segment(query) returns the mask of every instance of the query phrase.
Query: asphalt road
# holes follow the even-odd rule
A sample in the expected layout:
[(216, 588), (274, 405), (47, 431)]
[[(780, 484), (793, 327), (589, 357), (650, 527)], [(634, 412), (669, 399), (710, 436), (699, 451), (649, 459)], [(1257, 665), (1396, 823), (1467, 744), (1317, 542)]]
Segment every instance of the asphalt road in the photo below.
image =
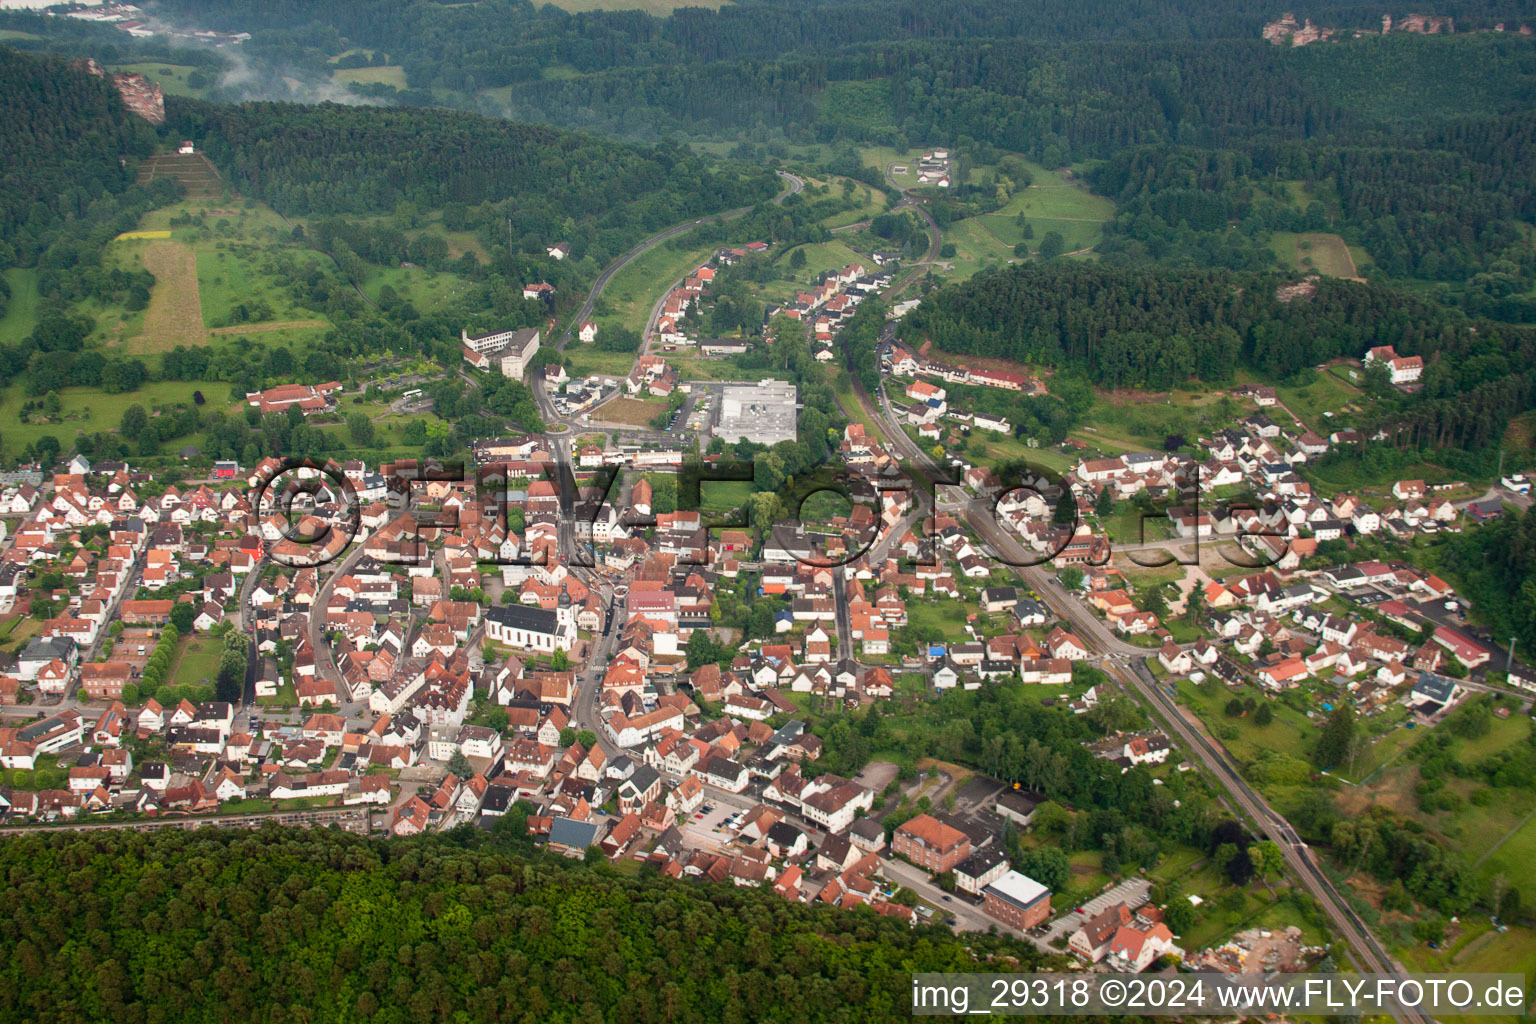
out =
[[(1054, 613), (1066, 622), (1089, 649), (1107, 657), (1100, 666), (1112, 678), (1138, 695), (1165, 723), (1224, 790), (1228, 805), (1240, 809), (1262, 833), (1275, 841), (1296, 878), (1317, 899), (1351, 950), (1351, 957), (1362, 970), (1397, 974), (1402, 970), (1321, 870), (1316, 858), (1291, 825), (1245, 782), (1231, 762), (1201, 731), (1193, 727), (1146, 669), (1144, 651), (1114, 637), (1086, 605), (1065, 593), (1041, 567), (1015, 568), (1015, 573), (1044, 598)], [(969, 502), (960, 515), (994, 549), (1013, 558), (1025, 554), (1023, 547), (1001, 528), (984, 503)], [(909, 439), (881, 389), (881, 412), (898, 450), (914, 463), (937, 469), (931, 458)], [(1420, 1013), (1404, 1013), (1397, 1019), (1415, 1024), (1428, 1024), (1430, 1018)], [(869, 415), (874, 415), (867, 398), (860, 389), (858, 394)]]
[(621, 609), (627, 602), (625, 598), (614, 596), (610, 602), (604, 630), (594, 639), (592, 648), (586, 660), (586, 667), (577, 675), (577, 688), (572, 707), (571, 722), (574, 728), (591, 730), (597, 737), (599, 746), (610, 759), (625, 751), (608, 739), (597, 711), (596, 703), (603, 675), (618, 641), (623, 613)]

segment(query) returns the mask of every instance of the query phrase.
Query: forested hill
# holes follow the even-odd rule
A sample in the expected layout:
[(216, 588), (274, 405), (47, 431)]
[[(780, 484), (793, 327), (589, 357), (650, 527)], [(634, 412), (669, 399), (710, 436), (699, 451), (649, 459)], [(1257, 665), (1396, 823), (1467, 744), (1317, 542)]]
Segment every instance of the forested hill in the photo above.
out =
[(1360, 357), (1371, 346), (1387, 344), (1425, 359), (1424, 388), (1406, 408), (1392, 411), (1393, 421), (1408, 425), (1405, 442), (1479, 450), (1502, 440), (1509, 417), (1536, 404), (1536, 329), (1481, 320), (1388, 286), (1312, 277), (1299, 289), (1281, 275), (1208, 270), (1182, 271), (1062, 261), (1025, 263), (978, 275), (963, 284), (933, 292), (902, 322), (901, 335), (914, 345), (930, 340), (944, 351), (1079, 368), (1101, 387), (1167, 389), (1196, 378), (1212, 384), (1228, 381), (1241, 365), (1272, 381), (1340, 356)]
[(471, 829), (413, 840), (369, 840), (335, 831), (267, 829), (257, 833), (209, 828), (196, 832), (34, 832), (0, 842), (0, 934), (7, 954), (0, 968), (0, 1019), (42, 1022), (121, 1021), (320, 1022), (495, 1021), (586, 1022), (890, 1021), (907, 1018), (912, 971), (1002, 971), (1039, 964), (1041, 954), (1017, 940), (908, 925), (873, 913), (793, 904), (768, 891), (685, 881), (622, 878), (610, 868), (568, 865), (526, 851), (526, 837), (493, 840)]
[[(1384, 13), (1401, 19), (1410, 8), (1335, 0), (1298, 4), (1259, 0), (1088, 0), (1068, 5), (1048, 0), (959, 0), (938, 4), (915, 0), (781, 0), (727, 4), (714, 11), (688, 6), (661, 20), (637, 11), (566, 13), (553, 6), (518, 0), (486, 0), (472, 5), (442, 4), (426, 0), (156, 0), (155, 12), (210, 28), (272, 33), (261, 43), (300, 58), (306, 46), (322, 46), (339, 35), (355, 46), (384, 49), (405, 61), (414, 88), (429, 88), (434, 78), (456, 91), (467, 75), (482, 89), (539, 78), (538, 68), (557, 62), (585, 71), (637, 63), (664, 63), (776, 58), (795, 53), (824, 52), (854, 44), (906, 40), (1022, 38), (1055, 43), (1084, 40), (1257, 39), (1263, 26), (1288, 10), (1321, 26), (1378, 30)], [(1519, 24), (1532, 13), (1521, 0), (1443, 0), (1426, 13), (1452, 16), (1461, 31)]]
[(129, 113), (109, 82), (73, 68), (64, 59), (32, 57), (0, 45), (0, 270), (18, 260), (29, 263), (38, 249), (57, 236), (65, 223), (97, 223), (117, 212), (114, 203), (98, 203), (102, 198), (121, 196), (132, 184), (134, 158), (151, 152), (157, 139), (149, 124)]
[[(1054, 143), (1067, 163), (1107, 153), (1119, 145), (1165, 141), (1208, 144), (1260, 129), (1300, 138), (1339, 128), (1339, 111), (1358, 113), (1348, 132), (1382, 121), (1432, 119), (1447, 109), (1509, 112), (1529, 105), (1529, 93), (1509, 95), (1521, 56), (1462, 44), (1468, 33), (1506, 24), (1507, 46), (1520, 47), (1513, 29), (1534, 19), (1521, 0), (1452, 0), (1424, 13), (1454, 17), (1458, 35), (1428, 38), (1406, 33), (1349, 42), (1348, 29), (1379, 30), (1382, 16), (1409, 13), (1383, 4), (1322, 3), (1299, 6), (1252, 0), (1212, 4), (1186, 0), (1091, 0), (1070, 6), (1039, 0), (967, 0), (937, 5), (909, 0), (783, 0), (726, 4), (716, 11), (685, 7), (662, 19), (638, 11), (570, 13), (521, 0), (448, 5), (422, 0), (159, 0), (156, 9), (187, 24), (255, 34), (242, 51), (251, 66), (330, 81), (336, 69), (397, 65), (405, 85), (380, 81), (350, 86), (358, 94), (410, 105), (443, 104), (629, 137), (690, 136), (734, 137), (744, 127), (759, 141), (775, 129), (797, 142), (851, 138), (888, 144), (895, 135), (958, 146), (964, 136), (1038, 156)], [(1268, 44), (1260, 32), (1284, 10), (1341, 31), (1340, 41), (1300, 49)], [(241, 75), (216, 98), (240, 98), (249, 76)], [(281, 95), (286, 86), (268, 75), (265, 95)], [(1433, 89), (1420, 88), (1421, 68), (1433, 68)]]
[(553, 129), (443, 110), (265, 103), (224, 106), (188, 100), (167, 102), (168, 125), (176, 132), (198, 140), (211, 159), (240, 187), (289, 215), (363, 214), (388, 211), (404, 200), (426, 210), (450, 204), (513, 203), (520, 229), (559, 239), (582, 223), (627, 236), (696, 216), (770, 199), (779, 189), (778, 179), (764, 167), (724, 167), (674, 146), (641, 147)]

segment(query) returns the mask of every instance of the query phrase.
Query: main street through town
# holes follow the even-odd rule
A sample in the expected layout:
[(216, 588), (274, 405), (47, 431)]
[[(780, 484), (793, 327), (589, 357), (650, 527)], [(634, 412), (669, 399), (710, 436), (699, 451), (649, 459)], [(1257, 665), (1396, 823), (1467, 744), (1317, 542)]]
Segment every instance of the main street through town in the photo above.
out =
[[(1177, 737), (1223, 791), (1224, 801), (1262, 834), (1276, 842), (1295, 877), (1316, 898), (1349, 948), (1351, 958), (1358, 969), (1381, 973), (1402, 972), (1402, 966), (1393, 959), (1322, 870), (1315, 856), (1287, 820), (1247, 783), (1228, 758), (1156, 683), (1145, 663), (1145, 651), (1116, 638), (1086, 604), (1068, 595), (1016, 538), (1000, 526), (989, 502), (972, 500), (959, 505), (959, 516), (993, 551), (1012, 563), (1017, 576), (1099, 657), (1099, 667), (1121, 687), (1136, 695)], [(866, 415), (879, 418), (903, 459), (940, 480), (943, 470), (908, 435), (888, 399), (882, 380), (877, 411), (861, 387), (854, 389)], [(1399, 1020), (1427, 1024), (1430, 1019), (1422, 1013), (1409, 1012), (1397, 1015)]]

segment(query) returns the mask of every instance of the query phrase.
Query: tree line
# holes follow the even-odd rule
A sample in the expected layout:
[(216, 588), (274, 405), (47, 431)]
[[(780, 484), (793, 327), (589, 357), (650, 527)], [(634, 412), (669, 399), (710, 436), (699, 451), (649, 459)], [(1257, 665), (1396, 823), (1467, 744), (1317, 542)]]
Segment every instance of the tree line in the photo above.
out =
[(697, 215), (749, 204), (779, 192), (777, 180), (767, 169), (723, 166), (674, 146), (637, 147), (535, 125), (508, 123), (466, 113), (397, 108), (259, 103), (223, 106), (172, 97), (167, 103), (168, 131), (199, 138), (209, 157), (241, 187), (289, 215), (393, 213), (402, 201), (424, 210), (452, 204), (497, 204), (501, 215), (514, 215), (520, 233), (535, 232), (546, 245), (563, 240), (581, 224), (593, 224), (596, 234), (593, 256), (602, 264), (647, 233)]
[(407, 840), (369, 839), (334, 830), (308, 829), (34, 832), (10, 838), (0, 849), (7, 886), (1, 897), (0, 933), (10, 954), (0, 969), (0, 1016), (44, 1022), (90, 1020), (209, 1020), (287, 1022), (322, 1020), (630, 1021), (885, 1020), (908, 1014), (912, 971), (1029, 969), (1045, 959), (1032, 945), (1000, 935), (955, 936), (942, 926), (911, 926), (873, 912), (798, 905), (762, 889), (666, 879), (645, 868), (640, 879), (625, 877), (594, 856), (584, 865), (537, 852), (526, 835), (526, 807), (520, 804), (489, 834), (471, 827)]
[(1462, 312), (1384, 285), (1320, 278), (1297, 294), (1280, 275), (1210, 270), (1173, 271), (1102, 264), (1033, 262), (982, 273), (961, 285), (933, 292), (903, 320), (902, 336), (916, 343), (929, 339), (943, 351), (1080, 369), (1099, 387), (1166, 389), (1194, 379), (1209, 383), (1226, 382), (1240, 365), (1274, 381), (1338, 357), (1359, 357), (1372, 346), (1388, 344), (1425, 360), (1424, 387), (1414, 398), (1389, 403), (1380, 425), (1413, 446), (1482, 449), (1501, 442), (1510, 415), (1529, 408), (1536, 399), (1530, 367), (1536, 352), (1536, 329), (1467, 318)]
[(145, 277), (103, 272), (99, 256), (101, 245), (116, 234), (131, 228), (143, 212), (178, 195), (177, 185), (166, 180), (143, 188), (133, 184), (138, 162), (154, 150), (157, 139), (151, 125), (127, 111), (116, 91), (106, 80), (90, 75), (58, 56), (32, 56), (0, 44), (0, 170), (0, 269), (41, 264), (39, 290), (46, 298), (70, 288), (72, 297), (127, 298), (131, 288), (145, 285)]

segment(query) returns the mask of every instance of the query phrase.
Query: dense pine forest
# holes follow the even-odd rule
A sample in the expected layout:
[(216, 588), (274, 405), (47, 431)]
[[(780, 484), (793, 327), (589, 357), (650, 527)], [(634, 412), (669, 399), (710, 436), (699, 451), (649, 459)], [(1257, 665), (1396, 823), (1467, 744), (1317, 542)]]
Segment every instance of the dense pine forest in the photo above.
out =
[[(776, 59), (786, 54), (831, 51), (857, 44), (925, 40), (1031, 39), (1054, 43), (1088, 40), (1175, 40), (1252, 39), (1281, 12), (1264, 0), (1211, 4), (1190, 0), (1097, 1), (1065, 7), (1042, 0), (1009, 3), (969, 0), (937, 6), (904, 0), (752, 2), (726, 5), (715, 11), (687, 7), (662, 20), (634, 11), (594, 11), (575, 14), (521, 0), (493, 0), (472, 5), (444, 5), (395, 0), (305, 2), (301, 0), (158, 0), (157, 12), (214, 29), (259, 33), (259, 52), (295, 63), (311, 60), (339, 37), (370, 50), (383, 50), (407, 67), (412, 89), (496, 87), (539, 78), (542, 68), (565, 63), (585, 72), (629, 65)], [(1512, 0), (1472, 0), (1436, 6), (1436, 12), (1453, 16), (1460, 30), (1480, 29), (1530, 16), (1527, 6)], [(1346, 28), (1378, 29), (1384, 8), (1347, 3), (1321, 3), (1295, 8), (1296, 16)]]
[(67, 61), (52, 57), (38, 59), (0, 46), (0, 93), (6, 97), (0, 117), (0, 270), (20, 260), (29, 263), (54, 242), (61, 242), (60, 259), (72, 262), (71, 252), (90, 246), (92, 239), (132, 224), (153, 201), (145, 191), (132, 188), (133, 174), (126, 160), (151, 153), (158, 140), (152, 127), (128, 113), (116, 91), (104, 80), (72, 69)]
[[(630, 138), (733, 138), (750, 144), (933, 145), (1018, 152), (1049, 167), (1109, 160), (1092, 184), (1121, 207), (1100, 252), (1135, 261), (1259, 270), (1273, 262), (1260, 231), (1341, 230), (1368, 252), (1382, 276), (1446, 282), (1469, 310), (1502, 319), (1536, 321), (1528, 227), (1532, 206), (1530, 109), (1536, 83), (1531, 41), (1512, 30), (1531, 19), (1523, 6), (1495, 1), (1436, 6), (1435, 14), (1455, 18), (1456, 35), (1427, 37), (1404, 32), (1347, 39), (1349, 29), (1376, 31), (1390, 7), (1322, 4), (1293, 12), (1344, 37), (1300, 49), (1272, 45), (1258, 36), (1280, 12), (1265, 4), (1142, 3), (1085, 10), (973, 0), (936, 10), (899, 2), (733, 4), (716, 11), (683, 9), (664, 19), (633, 12), (568, 12), (504, 0), (470, 6), (387, 0), (356, 4), (256, 0), (232, 5), (163, 0), (166, 14), (218, 29), (253, 31), (246, 64), (330, 76), (337, 53), (346, 66), (399, 65), (406, 85), (351, 85), (360, 97), (407, 105), (444, 104)], [(1320, 183), (1324, 199), (1293, 209), (1280, 182)], [(237, 98), (249, 79), (244, 72), (214, 98)]]
[(508, 203), (517, 213), (518, 233), (564, 239), (578, 224), (588, 227), (593, 240), (611, 231), (615, 241), (593, 254), (602, 260), (616, 254), (643, 234), (686, 218), (770, 198), (779, 190), (776, 177), (764, 167), (724, 170), (685, 150), (665, 145), (647, 149), (533, 125), (507, 123), (468, 113), (326, 105), (312, 107), (270, 103), (223, 106), (190, 101), (168, 103), (168, 118), (177, 130), (203, 140), (211, 159), (230, 171), (235, 181), (279, 210), (296, 215), (390, 212), (402, 201), (426, 210), (457, 204)]
[(1175, 271), (1064, 263), (1029, 263), (978, 276), (961, 285), (936, 292), (908, 316), (902, 330), (908, 337), (930, 339), (947, 351), (1082, 368), (1099, 387), (1167, 389), (1196, 377), (1211, 384), (1229, 380), (1240, 365), (1276, 381), (1338, 356), (1357, 356), (1374, 345), (1393, 344), (1400, 352), (1425, 358), (1424, 388), (1414, 399), (1383, 413), (1382, 426), (1396, 431), (1403, 444), (1478, 450), (1501, 442), (1511, 411), (1530, 408), (1536, 399), (1530, 367), (1536, 356), (1536, 328), (1467, 319), (1460, 311), (1384, 286), (1320, 278), (1301, 291), (1287, 289), (1280, 275), (1220, 271)]
[(0, 975), (0, 1019), (36, 1021), (668, 1021), (884, 1021), (906, 1017), (912, 971), (1019, 970), (1042, 961), (1032, 945), (978, 934), (959, 939), (943, 927), (912, 927), (869, 911), (805, 907), (760, 889), (621, 876), (605, 865), (585, 868), (531, 852), (516, 813), (495, 840), (471, 829), (412, 841), (373, 841), (330, 830), (36, 833), (0, 842), (0, 864), (7, 881), (0, 927), (8, 954)]
[[(1536, 115), (1529, 112), (1424, 130), (1390, 145), (1346, 146), (1292, 142), (1227, 149), (1140, 146), (1121, 149), (1093, 174), (1096, 189), (1117, 201), (1117, 219), (1100, 252), (1125, 259), (1177, 257), (1239, 268), (1264, 264), (1263, 231), (1352, 230), (1384, 276), (1471, 283), (1467, 302), (1506, 318), (1536, 321), (1536, 306), (1520, 293), (1536, 265), (1526, 226), (1536, 213), (1536, 178), (1529, 171), (1536, 156)], [(1297, 209), (1280, 181), (1330, 182), (1338, 200), (1332, 211), (1320, 202)], [(1198, 241), (1216, 239), (1221, 245), (1196, 249)]]
[[(110, 83), (61, 58), (36, 56), (0, 46), (0, 90), (8, 116), (0, 117), (0, 268), (29, 267), (41, 303), (33, 331), (0, 338), (0, 370), (35, 398), (66, 387), (100, 387), (110, 393), (133, 391), (150, 380), (226, 380), (239, 393), (300, 372), (315, 380), (343, 375), (342, 359), (385, 350), (428, 353), (453, 362), (459, 330), (468, 324), (533, 325), (545, 322), (552, 307), (522, 298), (521, 283), (545, 279), (556, 287), (555, 309), (574, 308), (598, 268), (646, 235), (680, 220), (768, 200), (783, 186), (767, 167), (713, 161), (672, 145), (641, 146), (459, 112), (286, 104), (219, 105), (172, 98), (168, 124), (159, 131), (126, 109)], [(310, 232), (294, 223), (288, 246), (315, 248), (333, 258), (336, 276), (284, 254), (270, 264), (293, 297), (327, 313), (336, 329), (295, 356), (282, 347), (219, 351), (180, 347), (149, 360), (89, 345), (101, 309), (144, 310), (156, 281), (152, 273), (108, 258), (108, 241), (137, 227), (143, 214), (181, 198), (181, 186), (166, 178), (141, 186), (133, 184), (141, 159), (185, 136), (195, 136), (232, 185), (287, 215), (310, 218)], [(208, 450), (248, 461), (265, 444), (315, 454), (334, 448), (335, 437), (303, 424), (251, 425), (186, 410), (126, 439), (104, 424), (76, 439), (77, 448), (99, 458), (153, 453), (162, 439), (205, 430)], [(429, 448), (457, 450), (469, 436), (500, 431), (507, 421), (535, 430), (541, 423), (526, 386), (498, 378), (440, 399), (439, 409), (461, 408), (454, 435), (430, 438)], [(376, 303), (351, 286), (374, 266), (394, 267), (405, 261), (463, 277), (466, 311), (424, 313), (384, 291)], [(441, 234), (406, 234), (398, 225), (420, 211), (440, 211), (447, 227), (493, 239), (488, 260), (452, 255)], [(556, 240), (567, 242), (572, 259), (554, 260), (546, 250)], [(0, 276), (0, 316), (9, 302), (11, 286)]]

